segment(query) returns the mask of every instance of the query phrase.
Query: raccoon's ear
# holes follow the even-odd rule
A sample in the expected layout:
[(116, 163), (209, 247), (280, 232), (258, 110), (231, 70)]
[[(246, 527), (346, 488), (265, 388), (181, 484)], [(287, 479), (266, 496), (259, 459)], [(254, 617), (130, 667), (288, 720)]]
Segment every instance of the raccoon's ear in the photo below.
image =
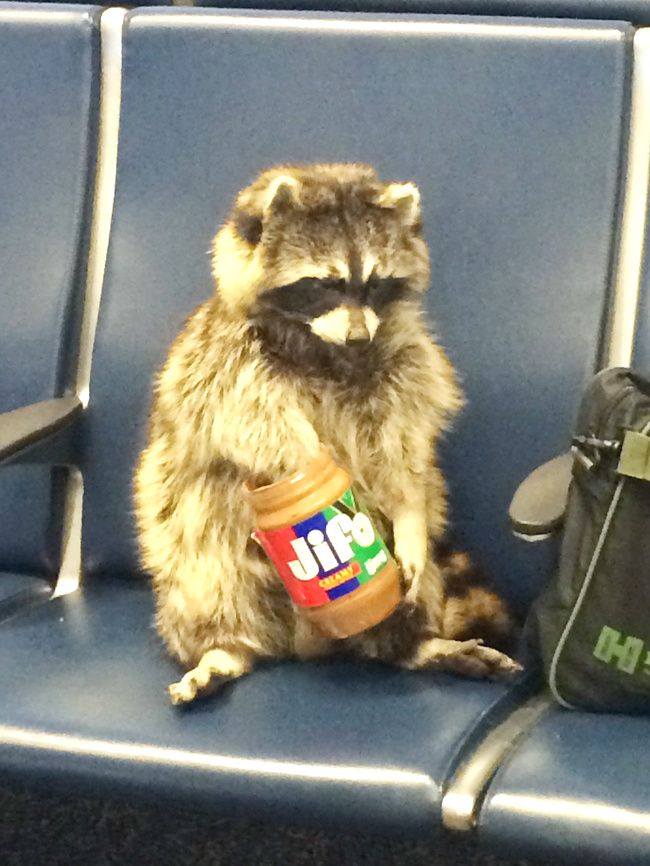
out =
[[(272, 180), (256, 201), (249, 198), (240, 198), (232, 216), (232, 222), (238, 235), (250, 245), (255, 246), (260, 242), (263, 232), (265, 219), (273, 212), (279, 212), (282, 208), (290, 206), (297, 201), (298, 181), (289, 175), (279, 175)], [(257, 211), (251, 214), (251, 210)]]
[(411, 182), (406, 183), (390, 183), (386, 185), (375, 201), (379, 206), (396, 210), (400, 216), (405, 225), (412, 226), (420, 225), (421, 219), (420, 194), (417, 186)]
[(266, 215), (273, 211), (277, 211), (296, 202), (298, 195), (299, 183), (297, 179), (289, 175), (279, 175), (271, 181), (265, 193), (263, 201), (263, 214)]
[(262, 221), (260, 217), (249, 213), (242, 209), (236, 209), (233, 215), (232, 220), (236, 233), (251, 246), (256, 246), (260, 241), (262, 234)]

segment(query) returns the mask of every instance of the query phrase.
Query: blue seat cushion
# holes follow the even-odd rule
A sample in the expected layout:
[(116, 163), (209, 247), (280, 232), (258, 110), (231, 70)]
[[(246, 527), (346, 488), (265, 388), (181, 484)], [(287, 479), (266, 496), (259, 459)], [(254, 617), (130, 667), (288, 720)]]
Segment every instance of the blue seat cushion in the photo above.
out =
[(47, 580), (33, 575), (27, 574), (0, 572), (0, 622), (24, 609), (34, 603), (48, 598), (52, 591), (52, 586)]
[(650, 754), (648, 748), (650, 722), (647, 718), (567, 712), (559, 709), (550, 712), (498, 772), (489, 790), (480, 818), (479, 836), (497, 850), (537, 857), (570, 857), (586, 863), (621, 864), (645, 864), (650, 862)]
[(511, 700), (517, 688), (426, 673), (410, 673), (378, 665), (341, 661), (317, 663), (269, 663), (219, 693), (185, 710), (172, 707), (164, 690), (181, 672), (166, 656), (152, 628), (152, 596), (146, 584), (106, 578), (73, 595), (55, 599), (7, 622), (0, 629), (0, 691), (12, 699), (0, 703), (0, 773), (64, 782), (142, 795), (199, 801), (214, 811), (280, 818), (285, 823), (304, 821), (408, 833), (430, 831), (439, 808), (442, 785), (478, 724)]

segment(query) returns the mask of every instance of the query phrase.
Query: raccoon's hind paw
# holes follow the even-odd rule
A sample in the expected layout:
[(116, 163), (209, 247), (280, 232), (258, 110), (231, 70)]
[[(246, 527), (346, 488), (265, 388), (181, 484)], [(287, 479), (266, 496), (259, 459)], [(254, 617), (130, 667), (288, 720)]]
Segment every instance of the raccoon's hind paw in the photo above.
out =
[(422, 642), (414, 654), (405, 666), (411, 669), (433, 669), (480, 679), (499, 679), (509, 677), (523, 670), (521, 665), (503, 653), (490, 647), (485, 646), (480, 639), (474, 639), (459, 641), (440, 638), (432, 638)]
[(180, 681), (169, 686), (168, 691), (172, 704), (179, 705), (190, 703), (197, 698), (212, 694), (228, 682), (241, 676), (250, 671), (251, 667), (251, 660), (250, 653), (235, 653), (219, 649), (214, 649), (205, 653), (196, 667), (185, 674)]
[(209, 677), (202, 675), (197, 676), (196, 671), (192, 671), (187, 674), (178, 682), (170, 684), (167, 690), (172, 704), (177, 705), (181, 705), (190, 703), (199, 697), (204, 697), (213, 694), (228, 682), (236, 677), (217, 676), (213, 675)]

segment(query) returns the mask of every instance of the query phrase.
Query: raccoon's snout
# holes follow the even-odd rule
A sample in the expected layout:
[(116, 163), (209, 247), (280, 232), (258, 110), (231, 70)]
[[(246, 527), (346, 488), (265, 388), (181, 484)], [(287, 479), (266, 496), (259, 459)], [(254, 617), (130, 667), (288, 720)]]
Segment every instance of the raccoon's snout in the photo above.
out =
[(371, 338), (365, 319), (364, 311), (360, 309), (351, 309), (349, 313), (349, 322), (346, 340), (346, 344), (355, 344), (369, 342)]
[(373, 339), (379, 324), (379, 318), (373, 310), (367, 307), (362, 308), (341, 306), (312, 320), (309, 324), (313, 333), (325, 341), (341, 345), (369, 342)]

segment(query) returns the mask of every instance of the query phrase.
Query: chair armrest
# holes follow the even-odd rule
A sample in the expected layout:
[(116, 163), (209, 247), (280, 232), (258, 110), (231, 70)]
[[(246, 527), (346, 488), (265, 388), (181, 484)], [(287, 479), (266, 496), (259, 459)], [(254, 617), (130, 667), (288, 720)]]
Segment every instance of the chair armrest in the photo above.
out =
[(45, 441), (54, 434), (69, 427), (77, 416), (81, 414), (83, 407), (78, 395), (70, 395), (33, 404), (0, 414), (0, 465), (16, 457), (31, 447)]
[(566, 507), (569, 486), (571, 481), (574, 458), (570, 451), (551, 460), (534, 470), (519, 486), (512, 500), (509, 511), (509, 519), (514, 533), (528, 540), (541, 540), (554, 532), (562, 524)]

